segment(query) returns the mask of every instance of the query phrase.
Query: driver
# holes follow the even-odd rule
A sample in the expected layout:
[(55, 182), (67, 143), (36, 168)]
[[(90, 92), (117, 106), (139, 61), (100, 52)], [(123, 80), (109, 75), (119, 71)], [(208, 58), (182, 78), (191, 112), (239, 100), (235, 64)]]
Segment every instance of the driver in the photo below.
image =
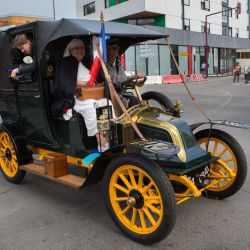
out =
[(23, 63), (18, 67), (12, 70), (11, 75), (12, 78), (17, 78), (17, 75), (34, 72), (36, 69), (35, 60), (32, 59), (33, 50), (32, 41), (32, 40), (26, 36), (26, 34), (20, 34), (16, 35), (13, 41), (13, 47), (19, 49), (23, 54), (24, 59), (26, 55), (27, 56), (31, 56), (28, 59), (29, 61)]
[[(139, 73), (132, 77), (128, 77), (126, 76), (121, 62), (118, 55), (119, 55), (119, 50), (118, 39), (113, 38), (107, 41), (107, 53), (108, 59), (107, 64), (107, 68), (109, 72), (112, 82), (113, 83), (116, 90), (120, 96), (123, 102), (127, 108), (137, 105), (139, 102), (136, 96), (131, 95), (129, 96), (123, 96), (123, 94), (122, 85), (130, 82), (131, 81), (137, 79), (143, 78), (146, 76), (142, 73)], [(137, 85), (141, 87), (144, 83), (144, 81), (138, 81)]]

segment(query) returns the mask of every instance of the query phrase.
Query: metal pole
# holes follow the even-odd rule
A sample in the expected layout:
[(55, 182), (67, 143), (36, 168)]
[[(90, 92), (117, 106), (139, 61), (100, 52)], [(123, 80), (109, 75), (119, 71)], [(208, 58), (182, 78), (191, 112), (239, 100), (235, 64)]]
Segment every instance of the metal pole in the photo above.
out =
[(205, 61), (206, 65), (205, 70), (206, 74), (205, 72), (206, 77), (208, 77), (208, 32), (207, 25), (208, 27), (207, 22), (207, 15), (205, 18)]
[(55, 21), (55, 0), (51, 0), (53, 1), (53, 18)]
[(209, 51), (208, 42), (208, 35), (207, 22), (207, 18), (210, 16), (225, 12), (227, 12), (231, 10), (237, 9), (237, 7), (233, 8), (228, 7), (228, 9), (221, 11), (206, 15), (205, 18), (205, 57), (206, 69), (205, 67), (206, 71), (206, 77), (208, 77), (208, 65), (209, 67), (208, 62)]

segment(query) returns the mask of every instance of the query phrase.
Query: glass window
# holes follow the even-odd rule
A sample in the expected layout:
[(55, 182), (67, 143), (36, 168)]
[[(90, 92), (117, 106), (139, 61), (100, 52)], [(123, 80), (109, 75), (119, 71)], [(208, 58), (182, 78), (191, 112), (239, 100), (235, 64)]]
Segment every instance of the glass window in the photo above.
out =
[(239, 37), (239, 28), (235, 28), (235, 37)]
[(190, 28), (190, 19), (184, 18), (183, 25), (184, 26), (184, 30), (188, 30), (189, 32)]
[(147, 74), (146, 62), (147, 54), (147, 49), (146, 44), (143, 44), (136, 46), (136, 68), (137, 72), (139, 72)]
[(108, 8), (116, 5), (122, 3), (126, 1), (129, 1), (127, 0), (105, 0), (105, 8)]
[(125, 53), (125, 59), (126, 71), (135, 71), (135, 46), (131, 46), (133, 47), (128, 48)]
[(141, 26), (144, 25), (150, 25), (155, 26), (156, 24), (155, 18), (140, 18), (136, 19), (128, 19), (128, 24), (132, 24)]
[[(201, 24), (201, 32), (204, 32), (205, 34), (205, 22), (202, 21)], [(210, 23), (207, 23), (208, 34), (209, 33), (210, 35)]]
[(84, 16), (94, 13), (95, 13), (95, 2), (92, 2), (88, 4), (83, 6), (83, 8)]
[(201, 3), (201, 9), (204, 10), (210, 11), (210, 1), (208, 0), (202, 0)]
[(241, 53), (239, 52), (236, 53), (236, 58), (239, 59), (241, 59)]
[(250, 59), (250, 52), (241, 52), (241, 59)]
[(159, 75), (159, 60), (158, 49), (158, 45), (154, 44), (149, 44), (147, 45), (148, 55), (148, 75)]
[(170, 52), (167, 46), (165, 45), (159, 45), (159, 49), (160, 65), (160, 75), (172, 74), (171, 73), (171, 65)]

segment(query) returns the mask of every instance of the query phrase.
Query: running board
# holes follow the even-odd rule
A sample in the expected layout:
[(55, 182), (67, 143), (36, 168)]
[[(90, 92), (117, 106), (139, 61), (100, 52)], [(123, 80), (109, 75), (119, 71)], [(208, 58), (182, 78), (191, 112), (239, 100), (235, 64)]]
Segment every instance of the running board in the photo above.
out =
[(45, 178), (62, 184), (73, 188), (75, 189), (79, 189), (84, 183), (86, 179), (85, 178), (70, 174), (65, 175), (57, 178), (49, 176), (45, 174), (45, 167), (41, 165), (35, 163), (31, 163), (29, 164), (23, 165), (18, 168), (21, 170), (23, 170), (31, 173)]

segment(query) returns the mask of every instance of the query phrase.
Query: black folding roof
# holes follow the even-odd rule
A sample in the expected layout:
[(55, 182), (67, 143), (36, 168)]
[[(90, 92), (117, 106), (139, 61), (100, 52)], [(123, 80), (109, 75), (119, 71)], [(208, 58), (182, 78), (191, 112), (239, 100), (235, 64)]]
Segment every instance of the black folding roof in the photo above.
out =
[[(29, 27), (36, 26), (37, 34), (37, 41), (38, 55), (40, 56), (48, 43), (62, 37), (69, 36), (87, 36), (100, 35), (101, 25), (100, 21), (91, 20), (73, 19), (62, 19), (55, 21), (38, 21), (22, 25), (9, 29), (10, 32), (13, 32), (24, 29)], [(120, 41), (121, 40), (124, 46), (122, 46), (127, 48), (133, 44), (139, 43), (148, 40), (158, 39), (166, 37), (166, 34), (162, 34), (156, 31), (151, 30), (140, 26), (131, 25), (115, 22), (105, 22), (105, 28), (106, 34), (115, 37), (121, 37)]]

